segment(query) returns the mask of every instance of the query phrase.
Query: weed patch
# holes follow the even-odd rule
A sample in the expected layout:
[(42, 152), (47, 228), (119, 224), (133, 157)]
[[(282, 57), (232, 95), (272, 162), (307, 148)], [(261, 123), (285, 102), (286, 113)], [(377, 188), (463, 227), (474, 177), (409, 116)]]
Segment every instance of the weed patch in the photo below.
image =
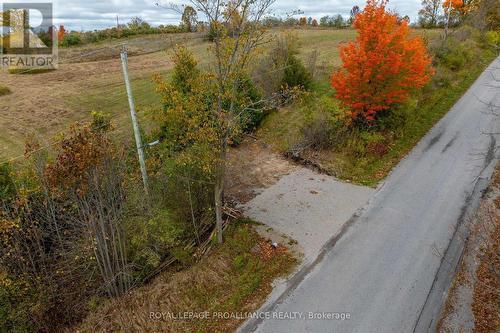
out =
[[(275, 278), (287, 275), (297, 262), (284, 247), (273, 248), (255, 232), (252, 226), (247, 222), (233, 224), (226, 230), (226, 242), (213, 249), (212, 253), (188, 269), (178, 272), (164, 272), (147, 286), (139, 288), (117, 300), (110, 300), (90, 316), (76, 329), (81, 332), (127, 331), (131, 330), (173, 332), (231, 332), (242, 322), (242, 318), (225, 319), (215, 316), (214, 313), (239, 313), (256, 310), (264, 300), (272, 288), (271, 283)], [(168, 314), (178, 314), (186, 311), (200, 313), (206, 311), (211, 315), (208, 319), (193, 318), (179, 319), (168, 318)], [(157, 319), (150, 318), (152, 312), (159, 312), (167, 315)]]

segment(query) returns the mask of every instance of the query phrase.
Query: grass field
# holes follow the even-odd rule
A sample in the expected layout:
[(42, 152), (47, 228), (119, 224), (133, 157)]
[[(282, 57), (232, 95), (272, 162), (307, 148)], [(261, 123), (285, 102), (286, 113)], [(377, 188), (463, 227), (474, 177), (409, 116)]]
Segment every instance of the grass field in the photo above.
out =
[[(301, 162), (319, 167), (323, 171), (338, 178), (364, 185), (374, 186), (384, 179), (391, 170), (448, 111), (490, 63), (495, 57), (494, 52), (472, 43), (470, 47), (471, 54), (474, 54), (474, 66), (465, 66), (457, 70), (451, 70), (440, 65), (436, 67), (437, 73), (435, 79), (405, 104), (400, 106), (397, 111), (400, 116), (404, 117), (404, 122), (391, 129), (383, 131), (357, 130), (342, 132), (346, 137), (341, 139), (342, 145), (332, 141), (326, 148), (305, 148), (300, 154)], [(328, 122), (322, 122), (317, 116), (328, 114), (338, 108), (333, 97), (334, 92), (329, 83), (329, 78), (334, 66), (339, 64), (337, 48), (333, 50), (322, 48), (322, 53), (328, 53), (332, 61), (326, 66), (318, 66), (322, 71), (316, 81), (311, 95), (300, 102), (281, 109), (267, 117), (256, 135), (281, 153), (289, 153), (304, 141), (304, 128), (316, 121), (324, 128)], [(321, 41), (326, 44), (331, 43), (327, 32), (319, 32), (313, 36), (309, 36), (307, 31), (300, 36), (303, 43), (315, 44), (311, 40)], [(417, 30), (431, 44), (440, 46), (442, 30)], [(388, 150), (381, 154), (371, 153), (369, 146), (370, 140), (382, 142)]]
[[(118, 128), (118, 132), (127, 137), (131, 129), (129, 125), (128, 103), (124, 85), (119, 54), (123, 40), (99, 43), (88, 46), (61, 50), (59, 70), (43, 73), (8, 74), (0, 71), (0, 82), (13, 92), (0, 100), (0, 161), (22, 154), (25, 140), (29, 136), (34, 136), (43, 144), (49, 144), (54, 137), (73, 122), (89, 119), (91, 111), (101, 111), (111, 114), (114, 123)], [(158, 102), (151, 79), (154, 73), (168, 73), (171, 67), (170, 59), (165, 52), (177, 43), (186, 43), (201, 58), (209, 45), (197, 34), (180, 34), (176, 35), (158, 35), (132, 38), (126, 41), (129, 49), (129, 69), (136, 102), (139, 111), (144, 107)]]
[[(63, 131), (73, 122), (89, 119), (91, 111), (100, 111), (110, 114), (121, 138), (128, 140), (132, 138), (127, 98), (123, 82), (119, 53), (124, 40), (117, 40), (61, 50), (59, 70), (36, 74), (14, 74), (0, 73), (0, 82), (9, 87), (12, 93), (0, 98), (0, 161), (21, 155), (26, 137), (35, 136), (43, 145), (49, 144), (57, 134)], [(142, 111), (159, 102), (155, 92), (152, 77), (155, 73), (168, 74), (172, 67), (170, 58), (166, 52), (177, 43), (185, 43), (192, 51), (203, 67), (208, 65), (210, 60), (207, 56), (210, 45), (200, 34), (143, 35), (126, 40), (129, 53), (129, 68), (136, 104), (143, 127), (148, 122)], [(355, 30), (306, 29), (308, 30), (295, 30), (299, 38), (301, 52), (299, 56), (307, 63), (312, 52), (317, 52), (317, 85), (324, 95), (332, 95), (328, 83), (330, 73), (340, 62), (338, 47), (340, 43), (355, 39)], [(298, 129), (297, 125), (303, 122), (304, 112), (293, 106), (273, 117), (280, 123), (278, 127), (286, 137), (295, 135)], [(432, 39), (441, 32), (420, 30), (416, 32)], [(266, 123), (272, 124), (272, 119)]]
[[(202, 65), (207, 65), (210, 59), (206, 56), (210, 44), (199, 34), (169, 34), (140, 36), (125, 40), (119, 40), (60, 50), (60, 65), (58, 70), (46, 73), (30, 74), (10, 74), (0, 71), (0, 82), (9, 87), (12, 93), (0, 99), (0, 159), (5, 159), (22, 154), (26, 136), (34, 136), (44, 144), (48, 144), (56, 134), (66, 129), (68, 124), (89, 118), (90, 111), (101, 111), (111, 114), (120, 133), (130, 133), (128, 121), (128, 103), (123, 82), (119, 54), (122, 44), (126, 41), (129, 52), (129, 66), (135, 100), (139, 110), (158, 102), (151, 79), (154, 73), (168, 74), (172, 65), (165, 50), (169, 50), (177, 43), (185, 43), (193, 52)], [(301, 43), (301, 56), (305, 61), (312, 50), (319, 51), (318, 62), (321, 67), (330, 68), (339, 64), (338, 50), (337, 46), (341, 42), (353, 39), (355, 35), (354, 30), (297, 30)]]

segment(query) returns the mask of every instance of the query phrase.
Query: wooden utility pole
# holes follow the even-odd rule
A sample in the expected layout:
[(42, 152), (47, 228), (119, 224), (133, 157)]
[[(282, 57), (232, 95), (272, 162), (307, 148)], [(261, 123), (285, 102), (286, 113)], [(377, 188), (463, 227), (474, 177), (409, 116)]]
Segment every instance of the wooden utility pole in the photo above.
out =
[(137, 148), (139, 161), (145, 190), (146, 194), (149, 195), (148, 177), (145, 162), (144, 148), (141, 137), (140, 130), (135, 109), (135, 105), (133, 97), (132, 90), (129, 78), (128, 67), (128, 57), (125, 44), (122, 49), (121, 55), (121, 59), (122, 65), (125, 84), (129, 103), (131, 118), (133, 126), (135, 139)]

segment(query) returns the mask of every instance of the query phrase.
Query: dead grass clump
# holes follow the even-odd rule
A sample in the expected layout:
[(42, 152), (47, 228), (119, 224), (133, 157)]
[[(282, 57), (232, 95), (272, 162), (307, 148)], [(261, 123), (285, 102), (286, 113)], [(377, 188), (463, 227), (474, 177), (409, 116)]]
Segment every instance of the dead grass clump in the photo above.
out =
[(485, 246), (483, 253), (481, 256), (481, 262), (476, 273), (477, 276), (476, 287), (474, 291), (474, 300), (472, 307), (475, 319), (475, 332), (482, 333), (499, 332), (500, 328), (500, 216), (496, 215), (495, 220), (495, 228), (489, 241)]
[[(472, 309), (475, 320), (475, 332), (481, 333), (500, 332), (500, 215), (497, 213), (500, 208), (500, 194), (493, 199), (494, 206), (490, 208), (488, 214), (483, 217), (481, 222), (483, 238), (482, 246), (478, 257), (480, 262), (476, 272), (477, 277), (474, 291)], [(500, 163), (493, 176), (492, 183), (490, 188), (494, 191), (500, 191)]]

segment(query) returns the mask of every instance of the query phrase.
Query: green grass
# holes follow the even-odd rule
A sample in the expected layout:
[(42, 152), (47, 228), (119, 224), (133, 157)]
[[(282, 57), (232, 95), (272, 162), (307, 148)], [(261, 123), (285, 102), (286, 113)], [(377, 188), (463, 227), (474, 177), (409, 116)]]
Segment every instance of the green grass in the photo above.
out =
[(2, 96), (7, 95), (11, 93), (11, 90), (7, 87), (4, 86), (0, 86), (0, 96)]
[[(458, 71), (451, 71), (439, 66), (438, 70), (444, 76), (449, 84), (442, 86), (432, 82), (419, 94), (402, 106), (395, 112), (405, 117), (401, 124), (384, 131), (342, 130), (339, 145), (334, 139), (329, 148), (317, 149), (310, 149), (300, 156), (307, 163), (311, 163), (319, 167), (328, 173), (342, 179), (369, 186), (374, 186), (388, 174), (392, 169), (449, 110), (491, 62), (495, 56), (491, 51), (477, 48), (474, 66), (468, 66)], [(339, 111), (333, 96), (334, 91), (323, 77), (311, 94), (300, 102), (271, 114), (264, 122), (257, 135), (266, 142), (274, 146), (278, 151), (287, 152), (295, 144), (304, 139), (303, 131), (305, 124), (309, 124), (321, 113), (331, 114)], [(367, 145), (372, 140), (383, 141), (388, 148), (387, 154), (376, 155), (368, 151)]]
[(394, 141), (393, 146), (387, 155), (380, 158), (368, 158), (367, 168), (364, 170), (354, 169), (351, 177), (355, 180), (372, 185), (376, 184), (380, 178), (380, 174), (386, 175), (418, 142), (451, 108), (469, 88), (495, 57), (489, 52), (482, 52), (478, 62), (473, 66), (469, 66), (456, 74), (450, 87), (444, 87), (440, 88), (428, 87), (416, 105), (409, 105), (405, 106), (410, 117), (398, 138)]
[(53, 71), (57, 70), (56, 69), (48, 68), (9, 68), (8, 71), (9, 74), (26, 75), (32, 75), (36, 74), (47, 73)]

